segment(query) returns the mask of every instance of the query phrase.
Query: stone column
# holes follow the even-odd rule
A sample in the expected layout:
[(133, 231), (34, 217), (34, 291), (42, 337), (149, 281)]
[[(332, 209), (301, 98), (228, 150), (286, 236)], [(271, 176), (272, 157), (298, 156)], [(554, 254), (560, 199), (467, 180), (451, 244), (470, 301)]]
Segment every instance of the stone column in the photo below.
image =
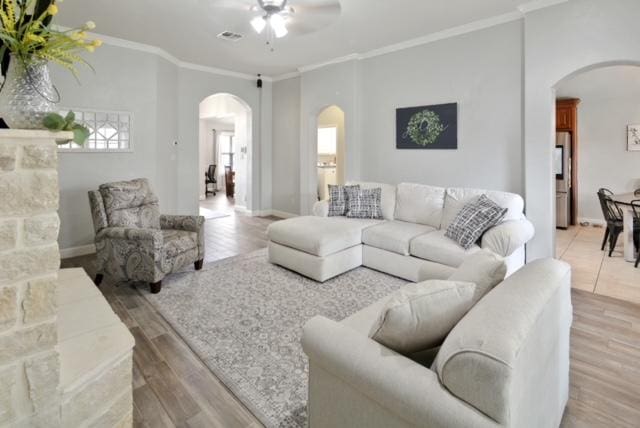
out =
[(60, 261), (57, 240), (59, 227), (58, 206), (57, 148), (54, 140), (62, 135), (43, 131), (17, 130), (0, 130), (0, 426), (60, 426), (59, 356), (56, 346), (58, 342), (56, 322), (57, 276)]

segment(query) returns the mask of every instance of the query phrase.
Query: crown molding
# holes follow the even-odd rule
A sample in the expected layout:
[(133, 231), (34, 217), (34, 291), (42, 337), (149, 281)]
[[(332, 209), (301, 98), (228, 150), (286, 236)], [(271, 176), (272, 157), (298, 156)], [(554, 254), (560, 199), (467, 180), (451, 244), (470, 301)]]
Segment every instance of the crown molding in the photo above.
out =
[(489, 28), (521, 19), (523, 14), (518, 11), (512, 12), (485, 19), (476, 21), (466, 24), (430, 34), (417, 38), (373, 50), (359, 55), (363, 59), (370, 58), (431, 43), (442, 40)]
[[(264, 81), (275, 82), (298, 77), (307, 72), (350, 61), (366, 59), (391, 53), (470, 33), (521, 19), (528, 13), (567, 2), (571, 0), (534, 0), (518, 6), (516, 11), (477, 21), (448, 29), (362, 53), (354, 53), (313, 64), (302, 66), (295, 71), (275, 76), (260, 76)], [(248, 80), (255, 80), (258, 76), (245, 73), (183, 61), (179, 59), (160, 47), (155, 46), (97, 33), (89, 33), (93, 37), (101, 39), (105, 44), (154, 54), (172, 63), (180, 68)], [(61, 30), (69, 30), (69, 27), (57, 26)]]
[[(159, 47), (102, 34), (92, 32), (88, 33), (90, 37), (100, 39), (106, 45), (120, 47), (143, 52), (153, 54), (166, 60), (172, 63), (180, 68), (214, 74), (224, 76), (233, 77), (248, 80), (257, 80), (257, 74), (255, 75), (193, 63), (183, 61), (174, 56), (167, 51)], [(261, 76), (262, 80), (271, 82), (273, 79), (269, 76)], [(60, 26), (56, 26), (60, 31), (65, 31), (71, 28)]]
[(568, 2), (570, 0), (535, 0), (523, 4), (518, 7), (518, 11), (523, 14), (529, 13), (530, 12)]
[(298, 71), (293, 71), (295, 72), (291, 72), (275, 76), (272, 77), (272, 81), (275, 82), (286, 80), (298, 77), (302, 74)]

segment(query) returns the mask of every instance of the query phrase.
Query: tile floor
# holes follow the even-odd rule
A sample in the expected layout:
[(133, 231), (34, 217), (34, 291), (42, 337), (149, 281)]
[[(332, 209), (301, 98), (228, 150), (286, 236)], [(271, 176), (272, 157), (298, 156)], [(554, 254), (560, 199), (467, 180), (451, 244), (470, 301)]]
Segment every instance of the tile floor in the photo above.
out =
[(624, 260), (621, 239), (612, 256), (608, 258), (608, 251), (600, 251), (605, 228), (588, 226), (589, 227), (577, 226), (564, 230), (558, 229), (556, 235), (556, 257), (569, 263), (573, 269), (572, 287), (579, 289), (624, 300), (629, 302), (640, 303), (640, 266), (637, 270), (633, 264)]

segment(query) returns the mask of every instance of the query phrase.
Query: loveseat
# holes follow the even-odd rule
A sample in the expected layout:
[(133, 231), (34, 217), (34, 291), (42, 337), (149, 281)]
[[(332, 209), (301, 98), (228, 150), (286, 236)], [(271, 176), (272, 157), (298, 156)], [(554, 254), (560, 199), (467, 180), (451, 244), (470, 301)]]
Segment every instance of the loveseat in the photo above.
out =
[(389, 296), (339, 322), (318, 316), (308, 321), (304, 328), (302, 340), (303, 349), (309, 358), (309, 426), (316, 428), (406, 428), (413, 427), (450, 428), (485, 427), (550, 428), (559, 426), (569, 394), (569, 340), (572, 317), (570, 268), (566, 263), (551, 259), (531, 262), (496, 286), (468, 311), (447, 335), (440, 347), (404, 356), (370, 338), (370, 332)]
[[(382, 188), (381, 207), (383, 219), (376, 220), (339, 217), (328, 217), (328, 201), (320, 201), (315, 204), (312, 216), (303, 216), (272, 223), (267, 230), (269, 261), (321, 282), (362, 265), (415, 282), (430, 279), (445, 279), (468, 257), (484, 247), (505, 258), (508, 276), (525, 264), (525, 244), (534, 236), (534, 227), (523, 214), (524, 202), (520, 195), (506, 192), (459, 188), (447, 188), (409, 183), (393, 185), (379, 183), (353, 182), (363, 188)], [(485, 232), (480, 241), (466, 250), (445, 236), (446, 229), (466, 203), (474, 200), (484, 194), (508, 211), (499, 224)]]

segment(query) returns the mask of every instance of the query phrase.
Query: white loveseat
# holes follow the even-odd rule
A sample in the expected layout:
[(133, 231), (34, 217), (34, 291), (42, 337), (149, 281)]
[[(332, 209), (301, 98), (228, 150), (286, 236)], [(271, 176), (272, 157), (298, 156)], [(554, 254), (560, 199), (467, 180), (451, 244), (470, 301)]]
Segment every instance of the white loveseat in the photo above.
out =
[(441, 347), (409, 356), (403, 356), (369, 338), (369, 333), (388, 297), (339, 322), (318, 316), (306, 322), (301, 344), (309, 358), (309, 426), (316, 428), (408, 428), (412, 427), (453, 428), (482, 427), (545, 428), (558, 427), (569, 395), (569, 338), (572, 319), (570, 266), (551, 258), (530, 263), (499, 284), (476, 304), (458, 323), (448, 335)]
[[(270, 261), (321, 282), (361, 265), (416, 282), (428, 279), (446, 279), (469, 255), (484, 247), (505, 258), (509, 275), (521, 267), (525, 261), (525, 244), (534, 236), (534, 227), (523, 215), (524, 203), (522, 197), (512, 193), (476, 189), (444, 188), (420, 184), (404, 183), (397, 185), (375, 183), (353, 182), (364, 188), (382, 188), (381, 200), (383, 220), (350, 219), (345, 217), (327, 217), (329, 201), (321, 201), (315, 204), (312, 216), (296, 217), (271, 224), (268, 230)], [(445, 236), (445, 231), (465, 204), (483, 194), (508, 210), (502, 222), (485, 233), (479, 243), (466, 250)]]

